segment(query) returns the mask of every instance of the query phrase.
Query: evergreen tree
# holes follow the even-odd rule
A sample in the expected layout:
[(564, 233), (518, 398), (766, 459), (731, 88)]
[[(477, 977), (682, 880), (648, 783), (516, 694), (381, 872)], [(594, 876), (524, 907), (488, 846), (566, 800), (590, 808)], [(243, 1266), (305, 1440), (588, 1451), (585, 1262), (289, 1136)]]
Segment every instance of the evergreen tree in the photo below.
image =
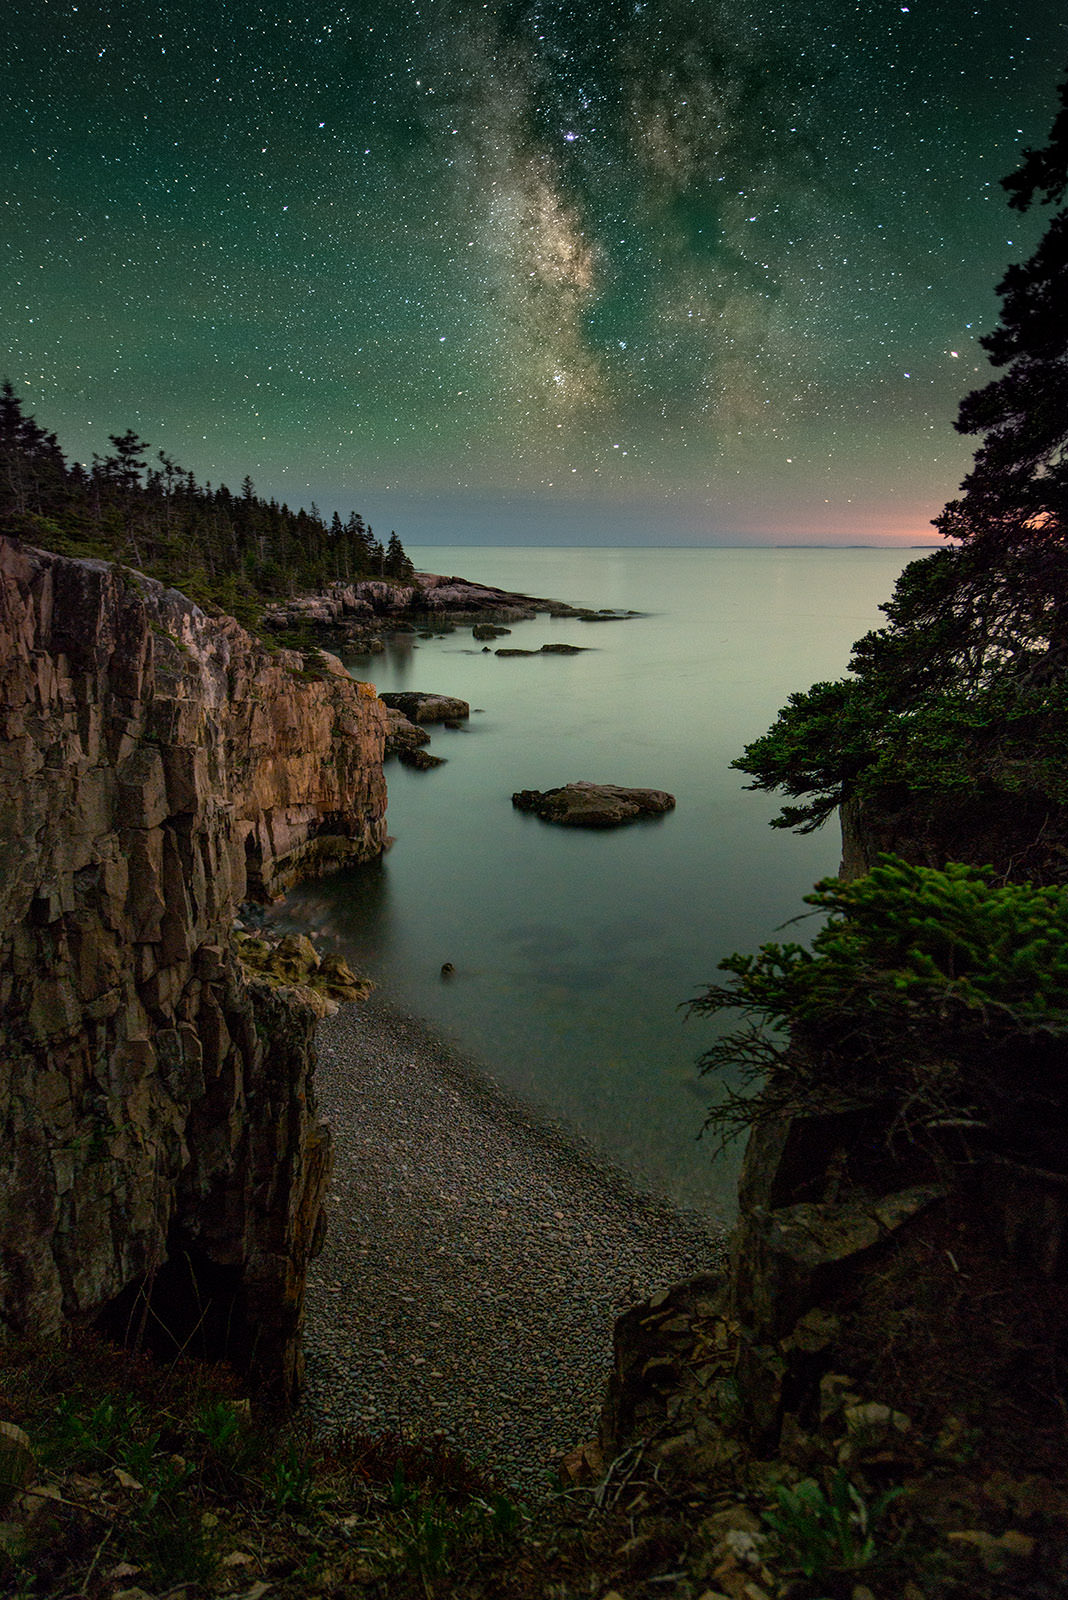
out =
[(944, 535), (995, 545), (1063, 542), (1068, 528), (1068, 276), (1068, 208), (1063, 204), (1068, 183), (1068, 76), (1059, 88), (1060, 107), (1047, 144), (1039, 150), (1026, 150), (1021, 167), (1003, 181), (1012, 207), (1024, 213), (1037, 204), (1057, 207), (1034, 254), (1024, 263), (1011, 266), (998, 287), (1002, 308), (999, 326), (980, 341), (995, 368), (1006, 368), (1006, 373), (964, 399), (956, 426), (961, 433), (985, 436), (962, 488), (964, 497), (950, 502), (935, 523)]
[(347, 526), (352, 548), (354, 569), (357, 574), (366, 575), (374, 572), (374, 539), (362, 516), (354, 512), (350, 514)]
[(6, 380), (0, 388), (0, 470), (3, 491), (15, 510), (41, 512), (50, 508), (65, 484), (66, 468), (56, 437), (40, 428), (34, 418), (24, 415), (21, 404), (10, 381)]
[(400, 540), (394, 530), (390, 536), (384, 557), (383, 568), (385, 575), (402, 580), (410, 579), (414, 574), (414, 566), (408, 557)]
[[(884, 612), (888, 623), (855, 644), (849, 678), (794, 694), (774, 725), (734, 764), (754, 778), (754, 788), (783, 791), (804, 804), (785, 806), (776, 825), (812, 829), (845, 800), (858, 795), (888, 813), (918, 803), (978, 803), (990, 815), (1038, 809), (1040, 827), (1054, 840), (1068, 829), (1068, 599), (1068, 216), (1061, 204), (1029, 262), (1010, 268), (1000, 286), (1003, 316), (982, 344), (1005, 374), (963, 400), (957, 425), (961, 432), (985, 435), (959, 499), (949, 503), (934, 525), (961, 542), (906, 567)], [(1026, 152), (1021, 167), (1004, 182), (1016, 209), (1063, 202), (1068, 186), (1068, 79), (1059, 90), (1061, 106), (1046, 147)]]
[(129, 493), (141, 487), (141, 474), (145, 467), (144, 455), (149, 446), (130, 428), (123, 435), (108, 435), (114, 453), (102, 459), (101, 464), (102, 473), (106, 480), (123, 493)]

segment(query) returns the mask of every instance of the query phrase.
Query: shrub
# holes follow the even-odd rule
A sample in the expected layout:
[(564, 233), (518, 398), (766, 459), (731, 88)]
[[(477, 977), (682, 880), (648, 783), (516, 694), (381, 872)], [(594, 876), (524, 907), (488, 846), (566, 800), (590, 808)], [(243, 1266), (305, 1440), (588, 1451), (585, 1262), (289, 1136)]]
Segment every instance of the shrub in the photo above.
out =
[(715, 1043), (700, 1059), (702, 1071), (741, 1073), (741, 1087), (728, 1086), (707, 1122), (726, 1141), (741, 1129), (780, 1116), (870, 1107), (886, 1119), (891, 1136), (903, 1133), (946, 1151), (951, 1132), (957, 1154), (970, 1154), (979, 1138), (1009, 1149), (1031, 1137), (1027, 1129), (1055, 1123), (1068, 1112), (1068, 1085), (1063, 1068), (1063, 1042), (1068, 1032), (1068, 889), (996, 883), (990, 870), (950, 863), (943, 870), (916, 866), (884, 854), (869, 874), (850, 883), (822, 879), (806, 902), (829, 916), (809, 948), (799, 943), (766, 943), (757, 956), (733, 954), (719, 964), (733, 981), (708, 987), (689, 1004), (700, 1015), (740, 1010), (746, 1025)]

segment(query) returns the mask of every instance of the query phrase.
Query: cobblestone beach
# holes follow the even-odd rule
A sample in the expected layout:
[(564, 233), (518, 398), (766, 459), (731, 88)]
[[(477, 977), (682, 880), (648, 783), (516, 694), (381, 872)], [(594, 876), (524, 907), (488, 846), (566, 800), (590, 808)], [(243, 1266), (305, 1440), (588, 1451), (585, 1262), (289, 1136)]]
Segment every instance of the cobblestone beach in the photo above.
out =
[(308, 1410), (324, 1426), (437, 1431), (524, 1494), (536, 1495), (561, 1455), (593, 1435), (610, 1365), (612, 1322), (628, 1304), (684, 1275), (716, 1267), (723, 1243), (709, 1220), (640, 1191), (568, 1133), (515, 1101), (422, 1024), (375, 998), (343, 1009), (319, 1025), (317, 1089), (336, 1144), (327, 1242), (309, 1277), (307, 1337)]

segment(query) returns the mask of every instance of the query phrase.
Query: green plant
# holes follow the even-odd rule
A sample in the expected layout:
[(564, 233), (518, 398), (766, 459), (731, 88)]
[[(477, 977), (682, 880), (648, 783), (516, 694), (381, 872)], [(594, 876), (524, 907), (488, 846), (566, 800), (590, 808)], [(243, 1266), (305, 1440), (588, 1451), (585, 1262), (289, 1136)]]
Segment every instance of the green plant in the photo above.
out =
[(62, 1396), (57, 1403), (52, 1426), (42, 1445), (43, 1458), (50, 1463), (60, 1462), (88, 1470), (124, 1465), (131, 1456), (139, 1460), (137, 1434), (144, 1426), (145, 1416), (143, 1407), (136, 1401), (123, 1396), (108, 1396), (100, 1400), (86, 1413), (84, 1400), (76, 1394)]
[(196, 1413), (192, 1425), (195, 1433), (200, 1436), (211, 1453), (224, 1457), (230, 1457), (238, 1452), (246, 1432), (246, 1423), (238, 1408), (232, 1401), (218, 1400), (206, 1404)]
[(776, 1117), (852, 1108), (876, 1108), (895, 1130), (935, 1138), (981, 1134), (1009, 1144), (1026, 1136), (1027, 1123), (1068, 1114), (1068, 1090), (1061, 1067), (1062, 1040), (1068, 1035), (1068, 889), (997, 883), (987, 870), (951, 863), (943, 870), (915, 866), (885, 854), (868, 874), (848, 884), (822, 880), (806, 902), (829, 915), (809, 949), (797, 942), (764, 945), (757, 956), (733, 954), (719, 964), (734, 977), (730, 985), (712, 985), (690, 1003), (697, 1014), (741, 1010), (746, 1025), (714, 1043), (701, 1059), (702, 1071), (741, 1073), (742, 1088), (728, 1086), (708, 1121), (725, 1139), (744, 1128)]
[(899, 1487), (885, 1492), (869, 1506), (844, 1471), (837, 1472), (827, 1493), (815, 1479), (805, 1479), (792, 1488), (776, 1486), (777, 1509), (764, 1512), (763, 1520), (777, 1537), (782, 1557), (807, 1578), (820, 1578), (842, 1572), (853, 1572), (871, 1565), (878, 1558), (875, 1530), (890, 1502), (903, 1492)]
[(274, 1456), (263, 1472), (262, 1479), (267, 1497), (276, 1512), (305, 1513), (312, 1509), (315, 1497), (312, 1468), (306, 1454), (295, 1441), (291, 1441), (284, 1450)]
[(215, 1536), (211, 1525), (205, 1521), (196, 1498), (191, 1493), (193, 1469), (179, 1458), (172, 1459), (157, 1454), (144, 1474), (143, 1495), (133, 1508), (131, 1549), (148, 1565), (157, 1583), (202, 1581), (211, 1576), (216, 1563)]
[(487, 1548), (498, 1548), (513, 1538), (519, 1526), (521, 1513), (515, 1504), (499, 1493), (486, 1500), (477, 1498), (456, 1509), (438, 1495), (413, 1505), (410, 1490), (405, 1489), (406, 1499), (400, 1502), (408, 1511), (399, 1530), (398, 1542), (404, 1565), (426, 1577), (439, 1576), (460, 1560)]
[(418, 1497), (418, 1490), (409, 1484), (403, 1461), (397, 1460), (387, 1493), (388, 1503), (395, 1508), (403, 1507)]

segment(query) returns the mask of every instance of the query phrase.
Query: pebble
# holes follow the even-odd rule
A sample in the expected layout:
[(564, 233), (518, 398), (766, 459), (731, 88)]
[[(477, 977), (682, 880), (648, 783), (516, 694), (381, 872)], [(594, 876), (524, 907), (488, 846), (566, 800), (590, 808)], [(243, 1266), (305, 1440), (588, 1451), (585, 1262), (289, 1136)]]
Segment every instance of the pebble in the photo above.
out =
[(319, 1424), (442, 1436), (529, 1500), (546, 1491), (559, 1458), (594, 1435), (612, 1359), (612, 1326), (622, 1307), (685, 1276), (714, 1269), (723, 1261), (723, 1239), (714, 1222), (641, 1190), (571, 1134), (515, 1100), (420, 1022), (374, 996), (319, 1023), (316, 1086), (320, 1112), (331, 1125), (336, 1153), (326, 1243), (308, 1278), (306, 1407)]

